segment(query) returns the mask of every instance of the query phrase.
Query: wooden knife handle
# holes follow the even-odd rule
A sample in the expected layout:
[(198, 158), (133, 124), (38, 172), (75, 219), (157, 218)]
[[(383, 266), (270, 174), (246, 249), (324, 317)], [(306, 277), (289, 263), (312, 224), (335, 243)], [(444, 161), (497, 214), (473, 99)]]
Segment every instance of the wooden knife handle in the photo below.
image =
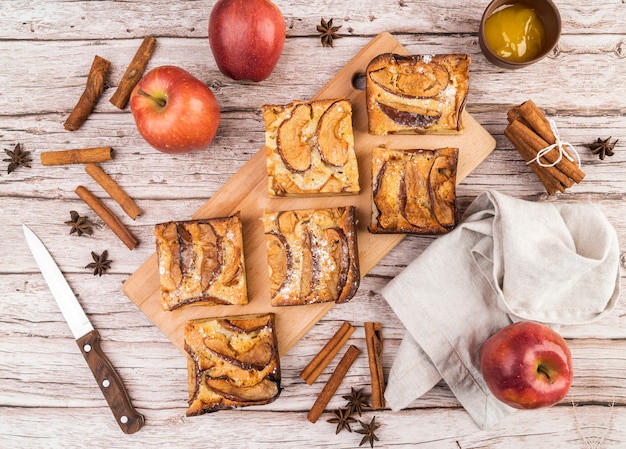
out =
[(100, 336), (97, 330), (93, 330), (76, 341), (92, 372), (100, 388), (122, 431), (127, 434), (132, 434), (138, 431), (144, 425), (144, 416), (138, 413), (131, 404), (129, 397), (122, 381), (108, 359), (102, 351), (100, 345)]

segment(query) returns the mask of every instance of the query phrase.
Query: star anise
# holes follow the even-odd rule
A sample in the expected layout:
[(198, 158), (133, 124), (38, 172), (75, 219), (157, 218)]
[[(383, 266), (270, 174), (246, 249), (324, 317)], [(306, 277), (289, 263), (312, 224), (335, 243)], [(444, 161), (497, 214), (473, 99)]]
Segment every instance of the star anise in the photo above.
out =
[(9, 162), (7, 173), (11, 174), (10, 173), (20, 166), (31, 168), (30, 167), (29, 163), (33, 161), (30, 155), (30, 151), (24, 151), (19, 143), (14, 146), (13, 151), (5, 149), (5, 152), (10, 158), (3, 159), (4, 162)]
[(93, 274), (100, 276), (110, 268), (111, 260), (108, 260), (108, 251), (106, 250), (99, 255), (92, 251), (91, 255), (94, 261), (94, 262), (90, 263), (84, 267), (93, 269)]
[(75, 232), (78, 236), (82, 236), (83, 234), (92, 235), (94, 230), (92, 229), (93, 223), (85, 216), (80, 216), (77, 211), (71, 210), (70, 214), (71, 220), (64, 222), (71, 227), (69, 234), (74, 234)]
[(351, 423), (355, 423), (357, 420), (351, 417), (351, 410), (348, 408), (339, 408), (333, 412), (336, 418), (332, 418), (326, 421), (328, 422), (337, 424), (336, 434), (339, 434), (341, 430), (346, 429), (350, 432), (352, 432), (350, 425)]
[(600, 159), (604, 160), (605, 156), (614, 156), (614, 150), (615, 144), (617, 144), (619, 140), (615, 140), (612, 144), (610, 141), (611, 137), (604, 140), (600, 139), (602, 138), (597, 138), (597, 141), (587, 145), (590, 149), (593, 154), (598, 154)]
[(327, 22), (322, 17), (321, 21), (321, 25), (317, 25), (317, 30), (320, 34), (320, 37), (323, 48), (328, 46), (333, 47), (333, 41), (342, 37), (336, 33), (342, 26), (333, 26), (333, 19), (331, 19)]
[(356, 412), (360, 417), (362, 414), (363, 408), (371, 406), (368, 401), (371, 395), (364, 394), (362, 389), (356, 389), (353, 387), (351, 387), (351, 395), (341, 396), (348, 401), (347, 407), (350, 412)]
[(375, 431), (381, 426), (375, 422), (376, 417), (374, 416), (368, 425), (359, 419), (359, 422), (363, 428), (355, 430), (356, 433), (359, 433), (364, 435), (359, 445), (360, 447), (367, 442), (369, 442), (372, 449), (374, 446), (374, 441), (379, 441), (379, 438), (375, 435)]

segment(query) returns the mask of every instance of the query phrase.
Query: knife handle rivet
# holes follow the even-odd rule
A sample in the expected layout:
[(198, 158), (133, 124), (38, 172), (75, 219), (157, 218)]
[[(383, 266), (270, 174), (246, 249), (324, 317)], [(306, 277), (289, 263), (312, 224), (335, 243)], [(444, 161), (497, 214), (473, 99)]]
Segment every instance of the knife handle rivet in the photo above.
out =
[(120, 418), (120, 422), (123, 424), (126, 424), (128, 422), (128, 418), (127, 416), (123, 416)]
[(87, 344), (85, 344), (83, 348), (86, 353), (89, 353), (90, 352), (92, 348), (91, 345)]
[(108, 379), (104, 379), (106, 380), (103, 380), (102, 385), (103, 387), (108, 388), (110, 385), (110, 383)]

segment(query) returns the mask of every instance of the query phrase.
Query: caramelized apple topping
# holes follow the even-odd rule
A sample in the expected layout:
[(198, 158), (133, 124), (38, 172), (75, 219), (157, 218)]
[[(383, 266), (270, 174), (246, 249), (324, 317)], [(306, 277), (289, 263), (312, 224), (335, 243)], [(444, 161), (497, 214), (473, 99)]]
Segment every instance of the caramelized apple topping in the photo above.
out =
[(297, 172), (302, 172), (309, 169), (312, 162), (311, 149), (303, 132), (306, 126), (310, 122), (312, 110), (310, 106), (306, 104), (299, 104), (293, 110), (290, 117), (280, 124), (277, 134), (277, 149), (285, 165), (291, 170)]
[(369, 76), (373, 81), (383, 89), (394, 94), (410, 98), (426, 98), (436, 96), (446, 88), (449, 82), (450, 77), (448, 71), (443, 67), (425, 63), (421, 60), (416, 60), (411, 64), (399, 65), (394, 67), (390, 67), (370, 72)]
[(326, 249), (329, 255), (333, 259), (334, 269), (329, 274), (327, 278), (327, 284), (330, 295), (334, 300), (338, 299), (345, 286), (347, 278), (349, 266), (349, 259), (348, 244), (344, 232), (338, 228), (330, 228), (325, 231), (326, 245)]
[(433, 212), (438, 222), (444, 226), (453, 226), (456, 220), (455, 209), (455, 187), (451, 167), (455, 163), (449, 157), (441, 156), (435, 159), (430, 174), (430, 184), (433, 191), (432, 197), (433, 199)]
[(319, 120), (316, 132), (317, 140), (317, 146), (323, 161), (330, 165), (338, 167), (345, 165), (348, 161), (350, 144), (346, 136), (350, 134), (352, 127), (352, 121), (351, 109), (346, 101), (337, 101), (330, 106), (324, 113)]
[(219, 270), (219, 261), (220, 257), (218, 254), (218, 238), (214, 231), (213, 227), (208, 224), (200, 224), (199, 227), (201, 241), (203, 242), (202, 249), (202, 263), (205, 265), (201, 271), (201, 286), (202, 290), (206, 290), (216, 277)]
[(404, 169), (403, 164), (389, 160), (384, 163), (379, 173), (375, 184), (373, 201), (379, 213), (378, 218), (378, 222), (380, 226), (386, 229), (392, 229), (397, 227), (400, 209), (404, 203), (405, 190), (401, 186), (404, 173)]
[(267, 239), (268, 261), (270, 272), (270, 287), (271, 295), (274, 296), (289, 280), (289, 274), (292, 262), (288, 245), (285, 239), (282, 235), (278, 235), (274, 233), (267, 233)]
[(405, 201), (403, 213), (409, 223), (419, 228), (426, 228), (432, 220), (432, 214), (430, 204), (430, 196), (420, 195), (415, 194), (415, 192), (427, 192), (431, 189), (428, 183), (428, 176), (431, 166), (431, 158), (420, 157), (412, 157), (406, 162), (404, 177)]
[(249, 386), (239, 386), (228, 380), (219, 378), (206, 378), (206, 385), (212, 390), (224, 397), (233, 401), (250, 403), (259, 402), (265, 402), (276, 397), (279, 392), (279, 388), (275, 381), (264, 379), (255, 385)]
[(408, 111), (396, 109), (393, 107), (380, 102), (376, 102), (377, 105), (385, 115), (395, 122), (405, 126), (414, 127), (426, 127), (436, 122), (441, 118), (441, 114), (435, 114), (431, 115), (416, 113)]

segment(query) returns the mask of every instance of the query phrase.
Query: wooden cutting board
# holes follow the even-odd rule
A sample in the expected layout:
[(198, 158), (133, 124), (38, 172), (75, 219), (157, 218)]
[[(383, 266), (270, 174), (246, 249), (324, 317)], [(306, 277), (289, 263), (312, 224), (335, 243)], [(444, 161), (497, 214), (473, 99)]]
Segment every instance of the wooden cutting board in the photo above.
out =
[(280, 354), (284, 354), (316, 323), (333, 307), (334, 303), (283, 307), (272, 307), (269, 302), (269, 284), (264, 232), (260, 218), (265, 209), (272, 211), (352, 205), (356, 205), (358, 224), (357, 234), (361, 277), (366, 274), (393, 248), (403, 239), (403, 235), (373, 235), (366, 230), (370, 220), (372, 187), (371, 182), (371, 148), (382, 145), (399, 149), (431, 149), (448, 146), (459, 147), (457, 179), (458, 184), (494, 150), (496, 144), (494, 138), (465, 111), (463, 117), (465, 129), (462, 135), (450, 136), (374, 136), (368, 134), (364, 91), (356, 88), (354, 80), (364, 73), (367, 65), (377, 55), (387, 52), (408, 54), (398, 41), (388, 33), (381, 33), (367, 45), (315, 95), (314, 99), (345, 97), (352, 101), (355, 147), (359, 164), (361, 193), (357, 195), (331, 197), (270, 199), (267, 190), (265, 151), (261, 149), (217, 192), (194, 214), (192, 218), (206, 218), (228, 216), (240, 210), (244, 234), (244, 249), (249, 297), (249, 304), (244, 306), (192, 306), (168, 312), (161, 309), (156, 252), (123, 284), (122, 290), (162, 331), (184, 353), (183, 327), (187, 320), (207, 317), (270, 312), (275, 313)]

